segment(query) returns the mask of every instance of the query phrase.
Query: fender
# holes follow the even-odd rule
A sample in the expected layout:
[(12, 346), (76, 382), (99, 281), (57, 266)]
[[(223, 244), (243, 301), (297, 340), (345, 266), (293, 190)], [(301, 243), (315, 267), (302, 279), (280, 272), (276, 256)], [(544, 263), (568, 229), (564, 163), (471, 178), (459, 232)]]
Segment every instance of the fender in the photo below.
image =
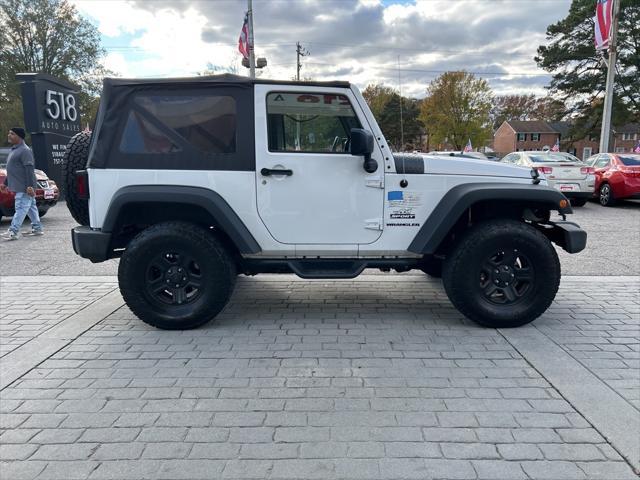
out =
[[(559, 191), (547, 186), (528, 184), (500, 183), (468, 183), (455, 186), (445, 194), (423, 225), (408, 248), (409, 252), (421, 254), (433, 254), (466, 209), (476, 203), (489, 200), (496, 200), (509, 203), (516, 202), (543, 205), (551, 210), (556, 210), (561, 214), (571, 214), (572, 210), (566, 197)], [(559, 203), (564, 200), (566, 206), (562, 207)]]
[(119, 189), (112, 198), (103, 224), (102, 231), (108, 233), (113, 231), (121, 211), (131, 203), (170, 203), (178, 205), (183, 205), (187, 208), (194, 205), (203, 208), (215, 219), (216, 225), (225, 232), (234, 243), (242, 254), (253, 254), (261, 252), (261, 248), (253, 236), (238, 216), (224, 199), (217, 193), (211, 190), (200, 187), (168, 185), (131, 185)]

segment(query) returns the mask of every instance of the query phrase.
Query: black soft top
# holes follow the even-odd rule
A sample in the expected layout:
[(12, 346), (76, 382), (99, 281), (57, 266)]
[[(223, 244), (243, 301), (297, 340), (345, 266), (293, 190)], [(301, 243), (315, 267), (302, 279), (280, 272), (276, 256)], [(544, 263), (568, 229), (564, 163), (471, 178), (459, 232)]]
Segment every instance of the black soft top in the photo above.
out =
[[(161, 78), (139, 79), (105, 78), (93, 136), (91, 141), (88, 164), (88, 168), (106, 168), (107, 164), (128, 166), (137, 165), (141, 168), (156, 166), (156, 156), (147, 155), (140, 158), (126, 160), (117, 151), (116, 141), (127, 119), (128, 112), (132, 108), (132, 97), (147, 92), (171, 94), (177, 92), (187, 94), (196, 94), (205, 90), (210, 86), (235, 98), (238, 110), (238, 121), (244, 126), (240, 131), (243, 138), (238, 144), (237, 159), (227, 154), (218, 164), (229, 162), (229, 169), (233, 169), (245, 159), (253, 159), (255, 154), (253, 150), (254, 142), (253, 134), (254, 112), (253, 100), (255, 84), (308, 86), (349, 88), (351, 83), (342, 81), (324, 82), (303, 82), (254, 79), (239, 75), (223, 74), (224, 75), (201, 76), (186, 78)], [(189, 162), (197, 164), (194, 154), (175, 154), (180, 168), (188, 168)]]
[(309, 81), (302, 81), (258, 79), (254, 79), (244, 76), (229, 74), (220, 74), (222, 75), (199, 76), (193, 77), (171, 78), (126, 79), (122, 78), (104, 78), (104, 85), (105, 91), (113, 87), (140, 86), (167, 86), (178, 85), (182, 86), (193, 85), (200, 85), (204, 83), (233, 84), (250, 86), (255, 84), (286, 85), (316, 86), (327, 87), (350, 88), (350, 83), (346, 81), (329, 81), (325, 82)]

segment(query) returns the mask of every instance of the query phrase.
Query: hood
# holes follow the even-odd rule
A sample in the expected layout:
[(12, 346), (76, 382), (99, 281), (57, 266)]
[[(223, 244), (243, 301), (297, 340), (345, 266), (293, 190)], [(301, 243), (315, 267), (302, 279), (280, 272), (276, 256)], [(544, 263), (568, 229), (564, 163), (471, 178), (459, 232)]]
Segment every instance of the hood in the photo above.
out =
[(422, 154), (400, 154), (394, 153), (394, 157), (397, 173), (415, 174), (419, 173), (447, 175), (486, 176), (497, 177), (520, 178), (531, 179), (531, 169), (527, 167), (521, 167), (504, 163), (481, 159)]

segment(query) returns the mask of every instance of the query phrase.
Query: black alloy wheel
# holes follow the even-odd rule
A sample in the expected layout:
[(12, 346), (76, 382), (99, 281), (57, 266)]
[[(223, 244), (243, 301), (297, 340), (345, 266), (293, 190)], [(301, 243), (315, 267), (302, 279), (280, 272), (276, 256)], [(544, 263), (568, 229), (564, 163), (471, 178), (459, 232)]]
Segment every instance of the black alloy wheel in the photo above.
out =
[(203, 275), (199, 265), (192, 255), (185, 251), (177, 251), (173, 248), (171, 251), (161, 252), (150, 261), (146, 274), (146, 294), (152, 299), (162, 305), (182, 305), (192, 303), (200, 297), (203, 280)]
[(487, 257), (482, 265), (479, 277), (479, 285), (487, 301), (499, 305), (514, 304), (522, 300), (532, 287), (532, 283), (535, 273), (534, 267), (528, 257), (516, 248), (497, 251)]

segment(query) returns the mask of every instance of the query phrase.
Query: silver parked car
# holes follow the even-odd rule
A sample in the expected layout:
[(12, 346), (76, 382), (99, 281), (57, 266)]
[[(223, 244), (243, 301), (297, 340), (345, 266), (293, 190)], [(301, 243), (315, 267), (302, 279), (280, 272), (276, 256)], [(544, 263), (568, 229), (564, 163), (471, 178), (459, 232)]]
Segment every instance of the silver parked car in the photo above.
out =
[(528, 168), (533, 168), (545, 176), (549, 185), (562, 192), (571, 202), (575, 206), (583, 206), (593, 194), (595, 186), (595, 170), (571, 154), (564, 152), (538, 151), (522, 151), (511, 153), (502, 158), (501, 162), (514, 164)]

